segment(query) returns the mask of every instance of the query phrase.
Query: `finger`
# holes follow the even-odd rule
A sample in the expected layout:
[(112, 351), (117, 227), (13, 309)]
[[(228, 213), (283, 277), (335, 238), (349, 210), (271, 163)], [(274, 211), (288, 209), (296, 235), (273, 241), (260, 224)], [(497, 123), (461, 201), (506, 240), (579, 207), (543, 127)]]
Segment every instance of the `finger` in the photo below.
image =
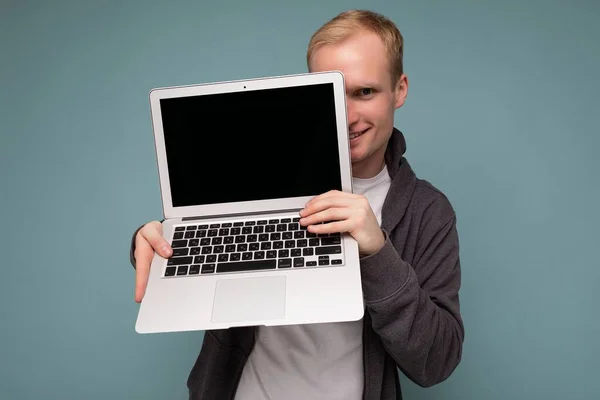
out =
[(357, 200), (346, 196), (337, 196), (333, 195), (315, 201), (311, 203), (308, 203), (304, 209), (300, 211), (300, 216), (305, 217), (317, 212), (330, 208), (334, 208), (351, 207)]
[(331, 222), (323, 224), (319, 224), (311, 225), (307, 227), (308, 231), (314, 233), (318, 234), (333, 233), (338, 233), (351, 232), (352, 228), (352, 224), (351, 220), (345, 220), (339, 221)]
[(155, 251), (163, 257), (166, 258), (170, 257), (172, 254), (172, 249), (168, 242), (163, 238), (162, 233), (162, 226), (159, 221), (155, 221), (148, 224), (140, 230), (142, 236), (152, 247), (154, 251)]
[(147, 284), (152, 260), (155, 252), (149, 243), (140, 235), (136, 239), (136, 248), (135, 252), (136, 264), (136, 273), (135, 296), (135, 301), (139, 303), (143, 298)]
[(316, 224), (323, 222), (334, 221), (339, 221), (348, 219), (351, 215), (351, 209), (347, 208), (328, 208), (322, 211), (317, 212), (306, 217), (300, 219), (300, 224), (304, 226), (308, 226)]
[(345, 192), (344, 192), (337, 190), (331, 190), (327, 192), (319, 195), (313, 198), (308, 202), (306, 203), (307, 207), (310, 204), (320, 200), (323, 199), (334, 196), (341, 196), (339, 195), (346, 196), (352, 196), (352, 194)]

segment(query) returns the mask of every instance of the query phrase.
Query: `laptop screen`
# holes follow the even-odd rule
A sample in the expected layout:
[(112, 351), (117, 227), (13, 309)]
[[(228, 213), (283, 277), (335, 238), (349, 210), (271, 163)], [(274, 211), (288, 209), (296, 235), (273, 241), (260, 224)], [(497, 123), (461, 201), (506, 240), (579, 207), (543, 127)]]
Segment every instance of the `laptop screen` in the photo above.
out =
[(172, 202), (175, 207), (317, 195), (333, 189), (341, 190), (341, 182), (333, 83), (294, 87), (165, 99), (160, 99)]

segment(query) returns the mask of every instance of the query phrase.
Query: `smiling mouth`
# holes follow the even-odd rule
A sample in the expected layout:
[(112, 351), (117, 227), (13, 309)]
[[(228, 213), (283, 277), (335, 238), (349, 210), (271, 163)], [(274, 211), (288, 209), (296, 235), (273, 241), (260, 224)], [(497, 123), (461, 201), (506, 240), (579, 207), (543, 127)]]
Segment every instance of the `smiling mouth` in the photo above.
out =
[(352, 140), (355, 139), (361, 136), (368, 131), (369, 128), (366, 129), (362, 131), (350, 133), (349, 137), (351, 141)]

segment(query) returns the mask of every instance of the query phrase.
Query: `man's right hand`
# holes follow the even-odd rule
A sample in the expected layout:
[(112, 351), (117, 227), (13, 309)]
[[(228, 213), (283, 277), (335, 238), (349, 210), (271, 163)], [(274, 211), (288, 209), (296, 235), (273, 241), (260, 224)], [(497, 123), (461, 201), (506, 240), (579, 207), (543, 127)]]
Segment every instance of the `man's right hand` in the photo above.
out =
[(136, 235), (135, 242), (135, 249), (134, 253), (136, 272), (135, 300), (138, 304), (142, 301), (148, 281), (151, 263), (154, 257), (155, 252), (164, 258), (169, 258), (172, 254), (172, 249), (169, 244), (162, 236), (162, 224), (158, 221), (152, 221), (143, 226)]

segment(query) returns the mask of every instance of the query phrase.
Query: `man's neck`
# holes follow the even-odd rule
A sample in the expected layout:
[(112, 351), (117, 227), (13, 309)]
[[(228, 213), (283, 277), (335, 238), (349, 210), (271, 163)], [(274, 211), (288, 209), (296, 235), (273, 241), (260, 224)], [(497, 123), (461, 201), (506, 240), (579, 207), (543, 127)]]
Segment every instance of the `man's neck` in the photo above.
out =
[(385, 165), (385, 160), (384, 156), (385, 152), (385, 148), (379, 150), (377, 153), (373, 154), (366, 159), (360, 162), (352, 164), (352, 173), (353, 177), (361, 179), (367, 179), (372, 178), (376, 176), (382, 171)]

